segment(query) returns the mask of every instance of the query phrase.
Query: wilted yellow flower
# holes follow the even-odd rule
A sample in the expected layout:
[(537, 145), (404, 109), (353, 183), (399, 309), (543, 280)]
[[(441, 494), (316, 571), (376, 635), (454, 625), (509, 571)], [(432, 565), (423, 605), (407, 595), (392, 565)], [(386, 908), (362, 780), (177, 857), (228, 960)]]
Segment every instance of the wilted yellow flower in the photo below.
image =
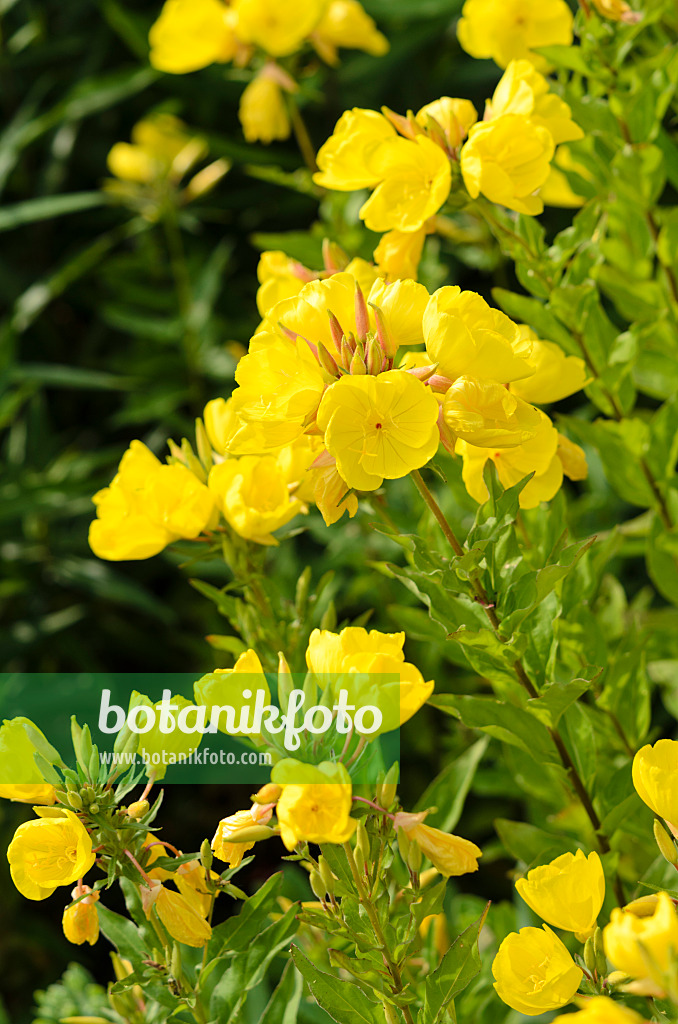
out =
[(242, 93), (239, 109), (239, 116), (245, 138), (249, 142), (260, 141), (266, 145), (275, 140), (283, 140), (289, 137), (291, 129), (289, 115), (283, 92), (278, 82), (265, 70), (252, 80)]
[(566, 853), (547, 864), (531, 869), (526, 877), (516, 881), (516, 889), (531, 909), (549, 924), (557, 928), (574, 932), (579, 940), (583, 942), (594, 932), (605, 894), (605, 881), (602, 864), (597, 853), (593, 852), (586, 856), (578, 849), (576, 854)]
[(630, 24), (638, 22), (642, 17), (642, 13), (633, 11), (625, 0), (591, 0), (594, 7), (600, 15), (614, 21), (620, 21)]
[(380, 272), (390, 281), (401, 279), (411, 279), (416, 280), (420, 261), (427, 232), (427, 228), (423, 227), (413, 233), (394, 230), (384, 234), (373, 254)]
[(231, 869), (239, 866), (245, 854), (255, 846), (254, 842), (243, 843), (233, 842), (230, 837), (239, 830), (252, 827), (255, 823), (250, 809), (238, 811), (223, 819), (219, 823), (211, 844), (212, 849), (218, 859), (227, 863)]
[(397, 479), (426, 464), (437, 451), (439, 441), (437, 400), (427, 387), (407, 372), (392, 370), (376, 376), (344, 376), (332, 385), (324, 395), (318, 411), (318, 425), (323, 432), (327, 449), (336, 459), (339, 473), (349, 486), (362, 490), (374, 490), (382, 485), (384, 478)]
[(492, 120), (478, 123), (470, 129), (468, 139), (462, 148), (460, 161), (463, 179), (470, 196), (476, 199), (480, 193), (493, 202), (522, 213), (533, 215), (543, 212), (543, 204), (536, 191), (547, 180), (554, 151), (554, 142), (550, 131), (521, 114), (504, 114)]
[(62, 925), (65, 937), (71, 943), (80, 945), (86, 942), (93, 946), (97, 941), (99, 936), (99, 922), (96, 904), (100, 897), (98, 892), (93, 890), (89, 886), (83, 885), (74, 887), (71, 895), (73, 900), (79, 901), (66, 907), (63, 914)]
[(163, 179), (172, 174), (179, 178), (208, 151), (203, 139), (190, 135), (182, 121), (168, 113), (157, 113), (142, 120), (133, 127), (131, 133), (132, 143), (117, 142), (110, 150), (107, 159), (108, 169), (119, 179), (145, 184)]
[(225, 519), (240, 536), (263, 545), (277, 545), (278, 541), (272, 536), (273, 532), (287, 523), (296, 515), (307, 510), (301, 501), (290, 496), (286, 480), (273, 456), (244, 456), (240, 458), (231, 458), (213, 467), (209, 473), (208, 484), (211, 492)]
[(142, 902), (146, 915), (149, 919), (154, 909), (170, 936), (178, 942), (196, 948), (201, 948), (208, 942), (212, 934), (211, 927), (200, 913), (199, 914), (184, 896), (165, 887), (160, 881), (151, 880), (150, 887), (141, 887)]
[(34, 755), (38, 749), (32, 741), (26, 727), (42, 735), (35, 725), (26, 718), (16, 717), (10, 720), (4, 720), (0, 730), (0, 798), (10, 799), (18, 802), (45, 805), (54, 804), (56, 798), (54, 787), (45, 782), (35, 762)]
[(181, 538), (195, 539), (215, 518), (214, 500), (208, 488), (182, 464), (163, 465), (141, 441), (134, 440), (123, 456), (111, 485), (94, 495), (93, 500), (97, 508), (97, 518), (90, 524), (89, 545), (98, 557), (111, 560), (144, 559), (156, 554), (169, 544)]
[(149, 57), (152, 66), (161, 71), (179, 74), (190, 72), (205, 67), (214, 62), (229, 62), (235, 54), (237, 47), (232, 10), (220, 0), (166, 0), (159, 17), (150, 30), (149, 39), (151, 49)]
[(533, 372), (528, 376), (512, 382), (509, 391), (528, 402), (540, 405), (554, 403), (582, 389), (591, 379), (583, 359), (565, 354), (558, 344), (538, 339), (537, 335), (526, 325), (518, 325), (520, 337), (531, 344), (531, 350), (527, 361)]
[(511, 60), (486, 107), (485, 120), (490, 120), (506, 114), (515, 114), (527, 117), (535, 124), (545, 128), (549, 131), (555, 144), (584, 138), (583, 130), (572, 120), (570, 107), (558, 96), (551, 92), (548, 80), (536, 70), (530, 60)]
[(358, 497), (350, 491), (346, 483), (339, 474), (334, 459), (331, 465), (319, 467), (314, 473), (315, 483), (313, 499), (322, 515), (326, 525), (331, 525), (339, 520), (346, 511), (351, 519), (358, 512)]
[(237, 34), (242, 41), (258, 46), (272, 56), (278, 57), (287, 56), (299, 49), (302, 43), (311, 33), (317, 25), (323, 13), (326, 0), (295, 0), (294, 4), (281, 3), (277, 0), (233, 0), (233, 10), (237, 20)]
[(431, 862), (440, 874), (446, 877), (457, 876), (476, 871), (478, 867), (478, 858), (482, 857), (482, 852), (474, 843), (461, 837), (447, 833), (423, 823), (428, 811), (416, 813), (399, 812), (395, 815), (394, 824), (395, 828), (402, 828), (409, 840), (417, 843), (423, 853)]
[(324, 60), (330, 64), (338, 64), (337, 47), (362, 50), (374, 56), (383, 56), (389, 49), (388, 39), (376, 28), (374, 20), (367, 14), (358, 0), (329, 0), (326, 10), (312, 36), (312, 42)]
[[(143, 706), (149, 709), (149, 715), (140, 714), (137, 719), (144, 729), (147, 718), (151, 720), (150, 711), (154, 714), (153, 724), (149, 730), (140, 733), (137, 751), (144, 760), (148, 776), (152, 773), (157, 780), (165, 777), (168, 766), (185, 761), (199, 746), (203, 736), (200, 732), (188, 732), (178, 728), (177, 719), (185, 709), (191, 707), (191, 702), (181, 695), (171, 695), (169, 702), (175, 709), (167, 712), (169, 722), (174, 724), (171, 732), (162, 731), (160, 714), (163, 705), (162, 701), (152, 703), (148, 697), (133, 690), (130, 700), (130, 710), (134, 707)], [(194, 725), (195, 713), (186, 716), (186, 724), (189, 729)]]
[(434, 119), (437, 124), (442, 130), (447, 144), (451, 150), (456, 149), (466, 137), (470, 128), (479, 118), (475, 107), (469, 100), (453, 98), (444, 96), (426, 105), (419, 110), (416, 116), (417, 122), (426, 128), (430, 118)]
[(91, 837), (78, 817), (71, 811), (65, 810), (58, 816), (41, 817), (21, 824), (17, 829), (7, 851), (11, 877), (17, 889), (28, 899), (41, 900), (50, 896), (58, 886), (71, 884), (84, 876), (94, 864), (95, 858), (92, 848)]
[(653, 914), (643, 916), (618, 908), (612, 910), (610, 922), (603, 930), (604, 951), (614, 967), (633, 979), (650, 979), (663, 988), (668, 972), (675, 973), (675, 964), (678, 953), (678, 917), (673, 900), (663, 892), (658, 894), (658, 898)]
[[(178, 866), (172, 877), (177, 887), (184, 898), (197, 913), (204, 918), (208, 916), (212, 902), (212, 893), (207, 889), (205, 870), (199, 860), (185, 862)], [(216, 872), (210, 870), (210, 877), (212, 881), (218, 880), (219, 876)]]
[[(245, 730), (241, 730), (239, 726), (244, 712), (252, 706), (252, 695), (262, 690), (264, 707), (271, 702), (270, 692), (264, 671), (259, 658), (255, 651), (250, 649), (240, 654), (232, 669), (218, 669), (201, 677), (194, 685), (194, 697), (197, 705), (204, 705), (209, 708), (227, 706), (234, 708), (234, 728), (226, 728), (227, 723), (221, 713), (218, 722), (218, 730), (230, 735), (237, 735)], [(249, 728), (250, 722), (243, 721), (245, 729)], [(244, 691), (250, 691), (250, 696), (245, 698)]]
[(563, 472), (568, 478), (574, 481), (583, 480), (587, 478), (588, 474), (588, 467), (585, 453), (581, 447), (567, 438), (559, 432), (558, 439), (557, 456), (561, 464)]
[(344, 843), (352, 836), (358, 822), (350, 817), (352, 802), (352, 788), (349, 774), (342, 763), (325, 761), (316, 766), (299, 762), (293, 759), (284, 759), (275, 766), (271, 775), (272, 781), (282, 786), (282, 793), (277, 804), (276, 812), (283, 842), (288, 850), (293, 850), (298, 843), (303, 841), (315, 843)]
[(631, 1009), (605, 996), (595, 996), (595, 997), (577, 1002), (584, 1007), (578, 1012), (557, 1018), (567, 1024), (618, 1024), (650, 1024), (647, 1020)]
[(662, 739), (651, 745), (645, 745), (635, 755), (632, 768), (633, 782), (638, 794), (645, 804), (657, 815), (678, 828), (678, 741)]
[(524, 58), (531, 60), (541, 71), (548, 67), (547, 62), (531, 49), (551, 45), (571, 45), (573, 38), (573, 15), (565, 0), (466, 0), (457, 29), (458, 40), (465, 51), (475, 58), (492, 58), (501, 67), (506, 67), (510, 60)]
[(495, 979), (494, 987), (502, 1001), (515, 1010), (528, 1016), (537, 1016), (549, 1010), (560, 1009), (572, 1000), (583, 977), (583, 971), (576, 965), (563, 943), (546, 924), (542, 928), (526, 927), (509, 934), (501, 944), (492, 966), (492, 972)]
[(540, 423), (540, 413), (531, 405), (513, 396), (503, 384), (462, 375), (456, 379), (445, 395), (443, 402), (443, 415), (446, 424), (456, 436), (476, 446), (506, 448), (514, 447), (534, 437)]
[(463, 291), (457, 286), (445, 286), (432, 295), (423, 316), (423, 330), (430, 362), (438, 364), (437, 373), (452, 380), (462, 375), (505, 383), (526, 377), (534, 371), (530, 361), (532, 349), (531, 340), (522, 337), (518, 328), (505, 314), (489, 306), (481, 296), (471, 291)]

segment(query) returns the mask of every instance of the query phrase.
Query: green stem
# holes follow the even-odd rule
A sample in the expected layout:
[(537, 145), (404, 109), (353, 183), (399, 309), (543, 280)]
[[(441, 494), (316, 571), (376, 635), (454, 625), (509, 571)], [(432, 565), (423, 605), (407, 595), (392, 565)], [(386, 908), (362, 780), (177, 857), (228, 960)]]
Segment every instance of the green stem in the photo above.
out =
[(176, 211), (172, 208), (162, 220), (172, 274), (174, 279), (178, 304), (182, 320), (182, 337), (187, 366), (190, 374), (194, 376), (198, 367), (198, 339), (195, 331), (191, 324), (191, 318), (193, 306), (193, 290), (180, 229), (176, 217)]
[(291, 121), (295, 137), (306, 166), (312, 173), (316, 173), (318, 169), (315, 152), (308, 130), (296, 100), (291, 94), (288, 97)]

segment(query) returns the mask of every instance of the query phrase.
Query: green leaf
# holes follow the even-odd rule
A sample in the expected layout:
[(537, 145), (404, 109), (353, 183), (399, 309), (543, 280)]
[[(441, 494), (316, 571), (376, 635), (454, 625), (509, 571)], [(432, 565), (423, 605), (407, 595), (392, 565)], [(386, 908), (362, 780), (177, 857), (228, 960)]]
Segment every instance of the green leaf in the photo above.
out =
[(101, 931), (116, 948), (121, 955), (131, 960), (141, 960), (148, 955), (139, 929), (128, 919), (108, 909), (99, 901), (96, 906)]
[(678, 605), (678, 537), (674, 531), (667, 531), (659, 515), (655, 514), (651, 527), (647, 545), (647, 564), (649, 573), (655, 585), (662, 595), (674, 605)]
[(651, 713), (651, 698), (650, 683), (647, 671), (645, 651), (637, 647), (623, 653), (613, 661), (606, 671), (602, 693), (598, 700), (598, 705), (611, 713), (626, 737), (627, 744), (635, 749), (641, 746), (649, 729)]
[(591, 74), (590, 62), (580, 47), (564, 45), (552, 45), (540, 47), (533, 47), (534, 52), (540, 54), (551, 64), (557, 67), (575, 71), (587, 77)]
[(435, 971), (426, 978), (423, 1005), (419, 1015), (420, 1024), (433, 1024), (446, 1018), (446, 1011), (455, 997), (464, 990), (472, 979), (480, 972), (481, 962), (478, 950), (478, 939), (489, 909), (489, 902), (481, 917), (458, 936), (446, 953)]
[(292, 960), (286, 966), (280, 981), (272, 995), (258, 1024), (297, 1024), (297, 1016), (303, 989), (303, 980), (301, 975), (296, 969)]
[(567, 683), (552, 682), (546, 685), (538, 697), (529, 699), (526, 706), (548, 727), (556, 728), (563, 713), (581, 696), (592, 688), (592, 683), (591, 679), (579, 678)]
[(297, 945), (293, 945), (291, 951), (294, 963), (307, 983), (318, 1005), (329, 1014), (331, 1018), (339, 1024), (384, 1024), (385, 1018), (383, 1010), (370, 1002), (358, 987), (345, 979), (338, 983), (336, 978), (318, 969)]
[(587, 423), (569, 416), (566, 423), (576, 438), (585, 444), (591, 444), (598, 450), (608, 482), (621, 498), (633, 505), (648, 508), (654, 507), (655, 499), (642, 468), (642, 461), (647, 451), (650, 435), (648, 423), (639, 419), (626, 419), (621, 422), (602, 420)]
[(548, 832), (528, 823), (513, 821), (506, 819), (496, 819), (494, 823), (495, 828), (504, 847), (514, 858), (530, 867), (546, 863), (565, 852), (575, 853), (578, 848), (577, 844), (565, 837)]
[(517, 746), (535, 759), (548, 764), (560, 764), (560, 759), (546, 727), (529, 711), (493, 697), (442, 694), (431, 697), (428, 703), (460, 719), (467, 727), (480, 729), (493, 737), (509, 744)]
[(223, 950), (243, 952), (268, 923), (268, 914), (273, 907), (281, 889), (283, 876), (281, 872), (277, 872), (268, 879), (243, 905), (239, 913), (225, 921), (214, 929), (209, 951), (211, 957)]
[(0, 209), (0, 231), (10, 230), (23, 225), (105, 205), (110, 201), (104, 192), (82, 192), (63, 195), (45, 196), (8, 206)]
[(417, 803), (414, 810), (422, 810), (434, 805), (437, 809), (428, 815), (427, 823), (446, 832), (451, 831), (459, 821), (467, 795), (471, 787), (477, 768), (489, 742), (489, 738), (485, 737), (479, 740), (443, 769), (429, 785)]

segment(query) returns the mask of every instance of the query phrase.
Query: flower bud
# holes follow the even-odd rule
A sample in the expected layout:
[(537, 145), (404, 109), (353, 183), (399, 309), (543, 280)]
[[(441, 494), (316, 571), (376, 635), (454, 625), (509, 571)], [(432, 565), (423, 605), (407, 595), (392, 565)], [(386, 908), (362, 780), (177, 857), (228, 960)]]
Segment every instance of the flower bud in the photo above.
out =
[(410, 869), (414, 874), (418, 874), (421, 867), (423, 857), (421, 849), (418, 843), (415, 841), (410, 843), (410, 847), (407, 862)]
[(654, 836), (658, 847), (661, 854), (667, 862), (675, 866), (678, 865), (678, 853), (676, 850), (675, 842), (667, 832), (663, 824), (660, 819), (655, 818), (653, 828)]
[(209, 840), (206, 837), (201, 844), (200, 853), (200, 857), (201, 863), (205, 871), (209, 872), (213, 862), (213, 855)]
[(389, 769), (382, 784), (379, 788), (377, 794), (377, 801), (383, 807), (388, 810), (396, 799), (399, 774), (399, 766), (396, 761)]
[(174, 942), (172, 950), (171, 963), (171, 974), (176, 979), (180, 978), (182, 973), (181, 954), (180, 946), (178, 942)]
[(335, 315), (329, 310), (328, 314), (332, 339), (338, 352), (342, 352), (344, 333), (340, 323)]
[(584, 961), (588, 971), (593, 975), (596, 971), (596, 958), (593, 940), (590, 936), (585, 942), (584, 951)]
[(150, 806), (148, 800), (144, 799), (143, 800), (135, 801), (128, 806), (127, 813), (130, 818), (139, 819), (143, 817), (148, 813)]
[(335, 878), (325, 857), (320, 855), (318, 863), (319, 870), (321, 875), (326, 892), (331, 896), (334, 892), (334, 888)]
[(369, 329), (369, 318), (367, 306), (360, 284), (356, 280), (355, 295), (355, 312), (356, 334), (357, 339), (362, 343), (366, 340)]
[(360, 349), (358, 348), (353, 355), (350, 364), (350, 371), (351, 375), (365, 375), (367, 372), (367, 368), (364, 359), (360, 353)]
[(78, 792), (74, 791), (69, 791), (67, 795), (67, 799), (70, 806), (75, 810), (82, 809), (83, 805), (83, 801)]
[(319, 871), (312, 869), (310, 873), (309, 880), (311, 888), (314, 894), (319, 900), (324, 901), (326, 896), (326, 891), (323, 879)]
[(256, 794), (253, 794), (251, 798), (253, 803), (264, 805), (277, 802), (283, 789), (277, 784), (269, 782), (259, 789)]
[(356, 830), (356, 846), (361, 852), (365, 861), (369, 861), (370, 857), (370, 840), (363, 819), (359, 819)]
[(321, 342), (318, 342), (317, 348), (318, 354), (318, 360), (323, 370), (331, 376), (338, 376), (338, 368), (336, 362)]
[(323, 265), (328, 274), (333, 274), (342, 271), (348, 266), (349, 258), (340, 246), (336, 243), (325, 237), (322, 244)]
[(263, 825), (255, 825), (236, 830), (228, 836), (231, 843), (245, 844), (258, 842), (272, 837), (277, 833), (272, 829)]

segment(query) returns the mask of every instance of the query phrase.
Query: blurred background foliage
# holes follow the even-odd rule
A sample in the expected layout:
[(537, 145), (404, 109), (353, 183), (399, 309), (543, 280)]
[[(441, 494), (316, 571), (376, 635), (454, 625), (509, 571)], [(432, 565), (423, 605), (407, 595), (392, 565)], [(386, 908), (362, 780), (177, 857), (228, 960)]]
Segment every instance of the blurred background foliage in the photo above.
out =
[[(359, 196), (335, 194), (321, 198), (297, 170), (301, 162), (293, 141), (266, 148), (245, 143), (236, 115), (243, 74), (218, 65), (184, 76), (163, 75), (148, 67), (147, 33), (160, 8), (159, 0), (0, 0), (0, 245), (0, 662), (3, 671), (203, 671), (232, 663), (229, 653), (211, 647), (204, 637), (229, 631), (214, 605), (187, 583), (194, 575), (221, 586), (228, 581), (224, 567), (214, 562), (185, 566), (175, 549), (149, 560), (118, 565), (95, 559), (86, 543), (94, 492), (109, 481), (128, 442), (139, 437), (162, 456), (167, 437), (189, 437), (207, 399), (230, 394), (236, 362), (256, 326), (256, 268), (260, 250), (279, 248), (317, 269), (325, 236), (369, 260), (375, 241), (358, 221)], [(338, 116), (350, 106), (415, 110), (440, 95), (469, 96), (480, 111), (500, 76), (494, 63), (469, 59), (455, 39), (460, 0), (363, 0), (392, 45), (383, 59), (347, 52), (337, 70), (312, 63), (300, 98), (315, 147), (327, 139)], [(274, 553), (277, 587), (292, 594), (303, 567), (311, 566), (314, 585), (327, 570), (335, 572), (329, 590), (340, 624), (372, 612), (368, 623), (383, 630), (407, 629), (409, 657), (441, 691), (464, 692), (479, 681), (455, 656), (406, 589), (373, 568), (376, 562), (405, 560), (401, 549), (374, 527), (368, 510), (330, 530), (313, 511)], [(108, 152), (149, 110), (176, 114), (209, 143), (209, 158), (227, 158), (232, 168), (217, 187), (180, 212), (180, 248), (155, 224), (102, 191)], [(4, 860), (0, 865), (0, 992), (10, 1021), (31, 1020), (32, 992), (57, 980), (74, 952), (61, 935), (59, 901), (49, 901), (34, 912), (10, 885)], [(604, 562), (584, 561), (580, 582), (606, 625), (595, 659), (599, 665), (641, 613), (651, 659), (654, 644), (664, 660), (678, 657), (676, 615), (647, 586), (641, 540), (629, 528)], [(489, 295), (494, 286), (519, 290), (512, 271), (479, 221), (470, 221), (455, 243), (430, 238), (420, 276), (430, 288), (453, 282)], [(446, 765), (448, 791), (455, 783), (455, 760), (475, 738), (464, 727), (426, 707), (403, 733), (403, 802), (412, 805)], [(521, 818), (521, 785), (507, 776), (505, 754), (491, 741), (458, 830), (486, 846), (496, 818)], [(612, 491), (593, 452), (590, 479), (580, 492), (571, 487), (568, 520), (576, 535), (602, 534), (637, 513)], [(166, 794), (165, 816), (182, 822), (182, 845), (195, 849), (221, 816), (249, 794), (208, 786), (197, 795), (178, 785)], [(524, 852), (529, 838), (504, 835), (487, 848), (481, 872), (460, 886), (500, 901), (512, 894), (505, 849)], [(411, 530), (419, 505), (410, 481), (389, 485), (389, 509), (396, 522)], [(446, 503), (462, 529), (470, 527), (476, 507), (452, 473)], [(86, 977), (71, 973), (72, 1007), (46, 1002), (40, 1018), (77, 1014)], [(76, 955), (104, 984), (110, 973), (105, 942)], [(28, 811), (4, 801), (0, 809), (0, 847)], [(250, 890), (270, 871), (280, 852), (263, 850), (245, 878)], [(451, 927), (467, 925), (482, 902), (470, 895), (458, 901)], [(569, 211), (549, 209), (541, 219), (550, 237), (569, 223)], [(507, 931), (516, 923), (499, 906), (496, 929)], [(561, 404), (561, 411), (581, 414), (582, 395)], [(521, 755), (512, 748), (512, 775), (522, 781)], [(533, 811), (549, 806), (535, 790)], [(298, 895), (292, 873), (288, 895)]]

